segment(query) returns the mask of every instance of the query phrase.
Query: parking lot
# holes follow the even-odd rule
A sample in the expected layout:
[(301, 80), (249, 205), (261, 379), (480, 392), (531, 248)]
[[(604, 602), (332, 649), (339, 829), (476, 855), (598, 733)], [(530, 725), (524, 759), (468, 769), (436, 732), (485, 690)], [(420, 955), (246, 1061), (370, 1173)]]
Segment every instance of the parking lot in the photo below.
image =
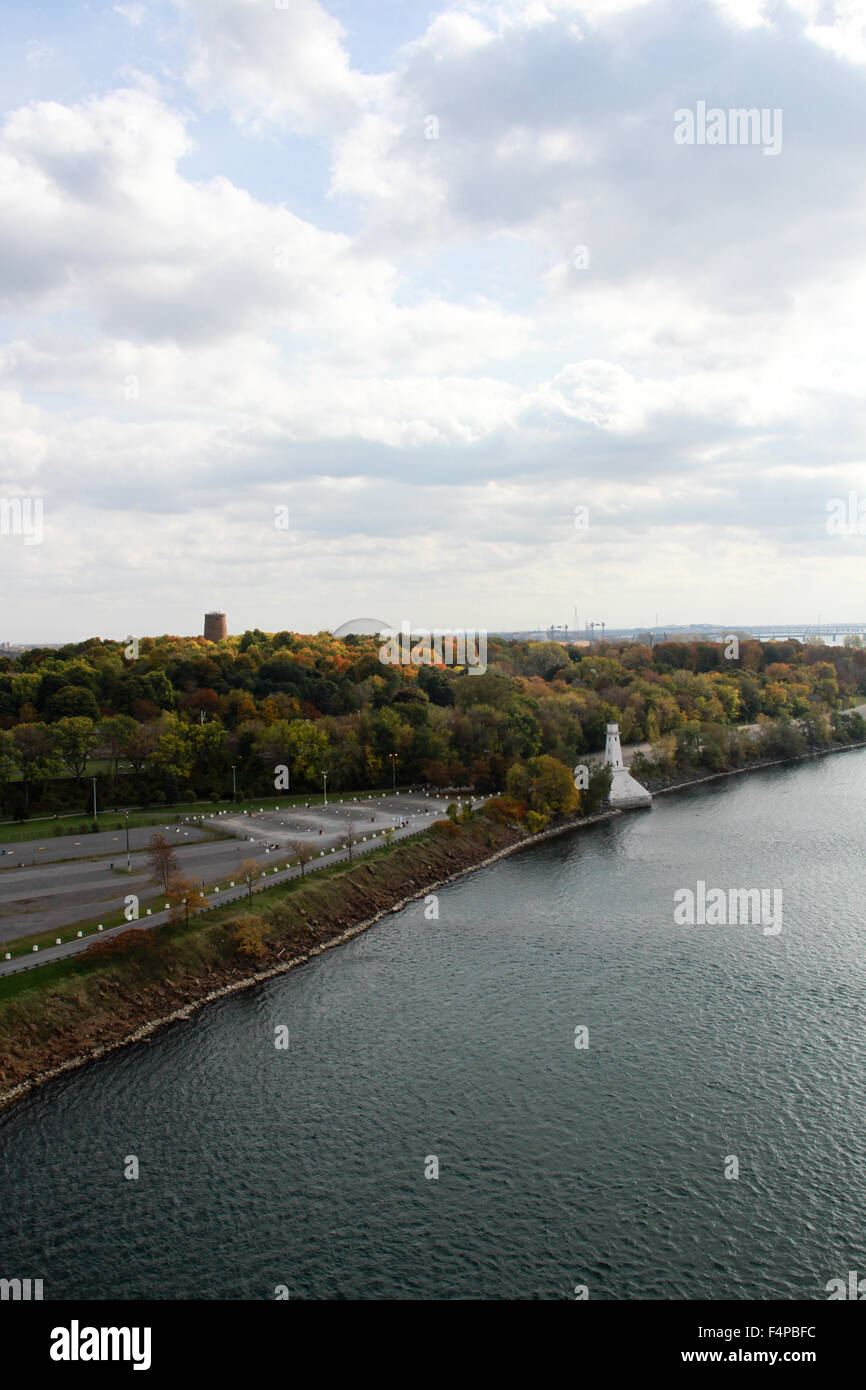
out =
[[(350, 833), (355, 854), (381, 841), (386, 830), (397, 836), (413, 833), (441, 817), (452, 798), (436, 797), (421, 792), (390, 795), (329, 797), (326, 807), (320, 797), (305, 807), (263, 799), (260, 811), (248, 814), (217, 811), (190, 818), (180, 825), (137, 827), (130, 830), (131, 872), (127, 874), (124, 832), (110, 832), (0, 845), (0, 889), (0, 942), (61, 929), (122, 911), (127, 894), (135, 894), (145, 904), (162, 907), (164, 896), (146, 865), (147, 842), (157, 830), (175, 847), (181, 875), (201, 885), (201, 891), (211, 894), (217, 885), (223, 891), (240, 878), (241, 864), (253, 858), (263, 869), (296, 860), (300, 851), (308, 861), (328, 855), (338, 859)], [(217, 829), (227, 838), (214, 838), (205, 827)]]

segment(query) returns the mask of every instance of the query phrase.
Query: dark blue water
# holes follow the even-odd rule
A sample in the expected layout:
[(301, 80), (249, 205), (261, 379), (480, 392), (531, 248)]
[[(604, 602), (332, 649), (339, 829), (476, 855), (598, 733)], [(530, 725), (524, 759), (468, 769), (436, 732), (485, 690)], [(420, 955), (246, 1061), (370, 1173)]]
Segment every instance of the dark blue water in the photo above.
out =
[[(442, 892), (439, 920), (426, 920), (422, 903), (277, 981), (214, 1004), (189, 1021), (44, 1088), (0, 1118), (1, 1276), (43, 1277), (46, 1298), (271, 1298), (280, 1284), (295, 1298), (568, 1298), (584, 1283), (591, 1298), (826, 1298), (826, 1281), (866, 1267), (866, 752), (744, 776), (657, 799), (653, 807), (525, 851)], [(673, 892), (700, 879), (712, 886), (782, 888), (782, 933), (767, 937), (758, 925), (677, 926)], [(127, 1154), (141, 1164), (138, 1181), (123, 1178)], [(274, 1047), (274, 1028), (290, 1028), (289, 1050)], [(575, 1049), (574, 1030), (588, 1027), (589, 1048)], [(439, 1179), (425, 1179), (425, 1159), (437, 1156)], [(737, 1180), (724, 1177), (729, 1155), (740, 1163)]]

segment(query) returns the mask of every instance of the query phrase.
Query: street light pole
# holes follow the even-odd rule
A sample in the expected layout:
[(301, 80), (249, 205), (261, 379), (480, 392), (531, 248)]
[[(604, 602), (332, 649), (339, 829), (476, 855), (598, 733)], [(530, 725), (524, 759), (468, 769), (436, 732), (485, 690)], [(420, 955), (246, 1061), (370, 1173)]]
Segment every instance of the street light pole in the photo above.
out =
[(233, 802), (236, 801), (236, 763), (231, 765), (233, 776)]
[(327, 778), (328, 774), (327, 771), (323, 771), (323, 778), (324, 800), (323, 802), (324, 806), (327, 806)]
[(392, 787), (394, 792), (396, 792), (396, 767), (397, 755), (392, 753), (388, 755), (392, 762)]
[(131, 864), (129, 840), (129, 812), (128, 809), (125, 813), (126, 846), (127, 868), (127, 872), (131, 872)]
[(92, 776), (93, 788), (93, 817), (95, 821), (97, 818), (97, 797), (96, 786), (97, 778)]

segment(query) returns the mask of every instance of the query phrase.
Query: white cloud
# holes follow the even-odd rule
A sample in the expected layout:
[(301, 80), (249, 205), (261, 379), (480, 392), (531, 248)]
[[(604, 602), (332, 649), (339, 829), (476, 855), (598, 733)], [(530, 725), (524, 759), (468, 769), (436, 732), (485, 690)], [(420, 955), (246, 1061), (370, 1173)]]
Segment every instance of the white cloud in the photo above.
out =
[(375, 90), (376, 83), (351, 67), (345, 45), (345, 30), (318, 0), (290, 0), (282, 9), (260, 0), (176, 0), (192, 28), (192, 55), (187, 78), (205, 109), (225, 104), (241, 122), (270, 122), (305, 131), (333, 127), (351, 118)]
[[(375, 74), (358, 72), (344, 30), (322, 4), (299, 0), (284, 11), (248, 0), (180, 0), (189, 46), (147, 84), (74, 102), (36, 101), (8, 113), (0, 133), (0, 301), (16, 322), (0, 357), (1, 472), (46, 501), (46, 546), (27, 562), (33, 615), (49, 613), (58, 586), (104, 630), (197, 629), (201, 608), (226, 603), (232, 622), (320, 627), (347, 618), (346, 583), (358, 585), (357, 611), (392, 612), (394, 593), (445, 626), (455, 588), (481, 625), (568, 618), (577, 574), (586, 605), (604, 602), (608, 620), (639, 620), (637, 598), (673, 617), (756, 616), (749, 581), (780, 617), (858, 583), (854, 551), (826, 545), (824, 501), (866, 481), (866, 407), (862, 406), (863, 188), (853, 177), (863, 108), (856, 72), (836, 54), (857, 32), (857, 11), (798, 0), (799, 17), (730, 1), (691, 8), (686, 25), (670, 6), (578, 0), (451, 5)], [(679, 150), (670, 138), (674, 107), (730, 90), (742, 102), (785, 106), (785, 145), (778, 162), (749, 150)], [(277, 206), (251, 191), (284, 128), (310, 137), (291, 142), (330, 184), (330, 205)], [(238, 121), (232, 179), (223, 173), (207, 113), (223, 107)], [(296, 525), (290, 551), (271, 526), (272, 502), (289, 502)], [(589, 502), (594, 522), (576, 551), (572, 506)], [(116, 597), (101, 593), (91, 571), (94, 552), (114, 573)], [(133, 618), (145, 578), (164, 620)], [(190, 177), (200, 129), (215, 176)], [(189, 75), (183, 110), (170, 104), (171, 70)], [(250, 188), (238, 172), (237, 147), (251, 159)], [(694, 612), (676, 611), (687, 575)], [(572, 262), (576, 243), (590, 247), (586, 270)], [(53, 637), (45, 628), (7, 635)]]
[(148, 14), (147, 7), (141, 4), (132, 3), (130, 4), (117, 4), (113, 6), (113, 10), (129, 23), (133, 27), (140, 27), (144, 22)]

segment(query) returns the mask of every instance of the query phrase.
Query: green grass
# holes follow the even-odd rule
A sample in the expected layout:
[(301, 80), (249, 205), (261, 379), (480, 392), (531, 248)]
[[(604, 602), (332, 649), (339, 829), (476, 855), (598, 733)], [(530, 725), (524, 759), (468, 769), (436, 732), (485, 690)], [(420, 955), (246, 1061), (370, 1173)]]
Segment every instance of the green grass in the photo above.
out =
[(62, 980), (91, 973), (94, 967), (92, 962), (85, 962), (82, 955), (68, 959), (50, 963), (35, 970), (0, 977), (0, 1002), (7, 1001), (28, 993), (50, 987)]

